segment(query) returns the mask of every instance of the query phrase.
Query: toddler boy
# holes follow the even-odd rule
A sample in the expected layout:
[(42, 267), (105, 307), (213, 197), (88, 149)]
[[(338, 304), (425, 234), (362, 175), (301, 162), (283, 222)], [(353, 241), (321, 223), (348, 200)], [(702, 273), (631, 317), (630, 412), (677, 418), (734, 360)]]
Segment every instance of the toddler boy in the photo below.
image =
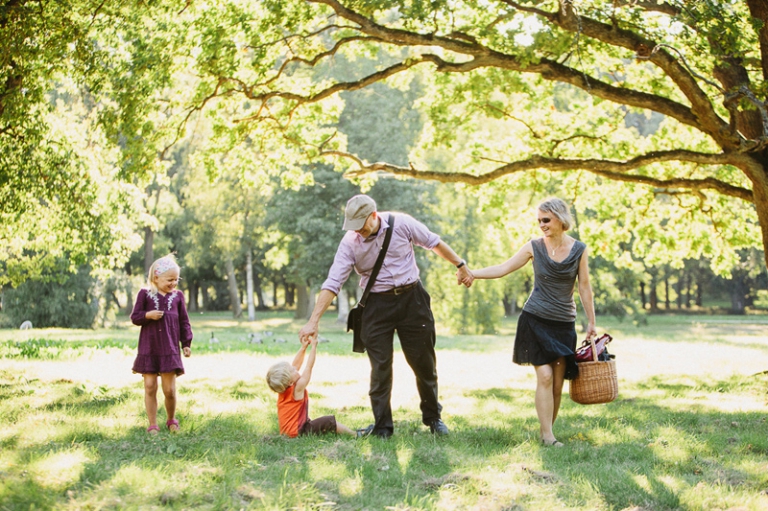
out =
[[(306, 388), (311, 378), (312, 370), (315, 362), (318, 340), (316, 336), (309, 338), (309, 342), (303, 342), (292, 363), (280, 362), (272, 366), (267, 373), (267, 383), (272, 390), (279, 394), (277, 404), (279, 427), (280, 433), (292, 438), (302, 435), (311, 434), (339, 433), (357, 437), (368, 436), (373, 428), (373, 424), (366, 428), (354, 431), (338, 422), (333, 415), (320, 417), (314, 420), (309, 418), (309, 397)], [(310, 348), (303, 374), (299, 372), (303, 363), (308, 346)]]

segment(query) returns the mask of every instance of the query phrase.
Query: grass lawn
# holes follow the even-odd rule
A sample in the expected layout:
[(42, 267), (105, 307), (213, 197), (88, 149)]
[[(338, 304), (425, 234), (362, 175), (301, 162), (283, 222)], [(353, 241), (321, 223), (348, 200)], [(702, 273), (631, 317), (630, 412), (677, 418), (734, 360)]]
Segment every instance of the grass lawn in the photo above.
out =
[[(414, 380), (399, 350), (396, 355), (393, 399), (395, 434), (389, 441), (329, 437), (289, 439), (278, 437), (274, 395), (263, 380), (267, 368), (277, 360), (291, 358), (298, 347), (297, 333), (301, 325), (287, 313), (264, 313), (253, 324), (222, 314), (195, 315), (193, 357), (184, 360), (187, 372), (177, 383), (182, 433), (147, 436), (141, 377), (130, 373), (139, 331), (124, 320), (105, 330), (0, 330), (0, 509), (191, 509), (552, 510), (768, 510), (768, 373), (768, 316), (652, 316), (645, 327), (599, 317), (598, 326), (615, 336), (609, 350), (617, 355), (620, 395), (612, 404), (592, 406), (577, 405), (565, 397), (555, 431), (565, 448), (541, 447), (533, 400), (535, 381), (532, 368), (514, 366), (510, 361), (515, 319), (505, 321), (497, 336), (438, 336), (438, 367), (444, 419), (453, 432), (446, 438), (434, 438), (421, 423)], [(323, 320), (318, 359), (310, 389), (312, 416), (335, 414), (340, 422), (356, 429), (372, 421), (367, 395), (368, 358), (351, 352), (351, 338), (329, 313)], [(263, 336), (263, 344), (247, 343), (250, 332)]]

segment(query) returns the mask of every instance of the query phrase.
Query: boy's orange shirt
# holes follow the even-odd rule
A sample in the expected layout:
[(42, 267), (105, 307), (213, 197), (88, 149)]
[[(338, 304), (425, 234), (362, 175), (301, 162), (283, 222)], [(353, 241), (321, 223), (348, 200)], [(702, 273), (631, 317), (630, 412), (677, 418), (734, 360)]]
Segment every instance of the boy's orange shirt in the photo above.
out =
[(277, 404), (278, 417), (280, 434), (283, 434), (293, 438), (298, 436), (300, 427), (308, 420), (308, 392), (305, 388), (303, 400), (297, 400), (293, 398), (295, 384), (287, 388), (283, 393), (279, 394)]

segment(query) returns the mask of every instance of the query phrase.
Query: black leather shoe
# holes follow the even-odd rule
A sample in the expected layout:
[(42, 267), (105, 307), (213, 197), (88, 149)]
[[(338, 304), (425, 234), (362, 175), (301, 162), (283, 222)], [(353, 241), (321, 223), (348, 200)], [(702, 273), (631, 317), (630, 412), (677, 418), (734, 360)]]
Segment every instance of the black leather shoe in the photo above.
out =
[(430, 424), (430, 429), (431, 433), (442, 436), (443, 435), (449, 435), (449, 428), (445, 425), (441, 419), (434, 419)]

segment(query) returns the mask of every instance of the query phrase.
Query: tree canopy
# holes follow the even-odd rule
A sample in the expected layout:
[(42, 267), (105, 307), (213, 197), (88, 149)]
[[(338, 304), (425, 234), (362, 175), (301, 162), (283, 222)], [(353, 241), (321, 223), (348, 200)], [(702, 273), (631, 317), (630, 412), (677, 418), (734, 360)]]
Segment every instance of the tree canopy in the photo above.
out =
[[(509, 0), (211, 0), (203, 3), (175, 0), (113, 2), (97, 0), (0, 0), (0, 283), (18, 283), (65, 259), (107, 269), (121, 265), (141, 243), (140, 232), (157, 230), (166, 208), (191, 208), (189, 218), (203, 219), (217, 210), (216, 225), (227, 225), (199, 250), (214, 246), (231, 253), (239, 242), (248, 241), (250, 250), (269, 249), (251, 240), (265, 215), (259, 209), (276, 183), (294, 190), (313, 184), (311, 169), (331, 163), (367, 191), (382, 174), (453, 183), (466, 198), (455, 200), (496, 233), (514, 232), (513, 244), (531, 234), (532, 222), (515, 217), (545, 195), (558, 194), (574, 203), (579, 234), (600, 256), (621, 266), (670, 264), (680, 269), (686, 259), (705, 257), (723, 275), (736, 267), (740, 249), (762, 247), (768, 255), (768, 113), (765, 105), (768, 70), (768, 1)], [(194, 167), (195, 198), (179, 196), (157, 207), (179, 166)], [(450, 200), (438, 193), (426, 195), (438, 213)], [(458, 216), (444, 222), (447, 231), (460, 222)]]
[[(768, 114), (765, 103), (768, 68), (768, 2), (763, 0), (719, 1), (555, 0), (546, 1), (480, 0), (434, 0), (429, 2), (397, 0), (267, 0), (255, 3), (228, 2), (229, 10), (219, 20), (228, 35), (213, 44), (206, 38), (205, 62), (198, 56), (199, 87), (209, 92), (190, 108), (198, 109), (217, 98), (238, 98), (248, 109), (234, 112), (229, 122), (301, 148), (310, 158), (332, 158), (352, 177), (378, 173), (474, 185), (504, 181), (521, 189), (540, 190), (555, 177), (586, 219), (594, 213), (599, 221), (585, 224), (583, 231), (614, 259), (628, 246), (643, 258), (708, 255), (724, 268), (733, 262), (735, 249), (759, 242), (768, 248)], [(389, 161), (368, 161), (347, 147), (345, 138), (335, 135), (330, 120), (337, 116), (340, 93), (374, 88), (381, 81), (406, 90), (417, 77), (424, 92), (413, 104), (428, 120), (406, 166)], [(340, 58), (361, 62), (357, 75), (336, 79), (329, 71)], [(651, 120), (657, 124), (652, 131), (637, 128)]]
[(157, 102), (172, 80), (175, 56), (184, 40), (170, 35), (176, 11), (171, 4), (154, 5), (150, 16), (142, 2), (121, 3), (85, 0), (40, 1), (4, 0), (0, 2), (0, 197), (0, 269), (0, 283), (18, 283), (29, 277), (37, 277), (63, 257), (78, 265), (87, 262), (106, 269), (123, 262), (142, 240), (134, 233), (134, 222), (141, 223), (140, 188), (162, 165), (158, 144), (165, 137), (157, 120), (165, 117)]

